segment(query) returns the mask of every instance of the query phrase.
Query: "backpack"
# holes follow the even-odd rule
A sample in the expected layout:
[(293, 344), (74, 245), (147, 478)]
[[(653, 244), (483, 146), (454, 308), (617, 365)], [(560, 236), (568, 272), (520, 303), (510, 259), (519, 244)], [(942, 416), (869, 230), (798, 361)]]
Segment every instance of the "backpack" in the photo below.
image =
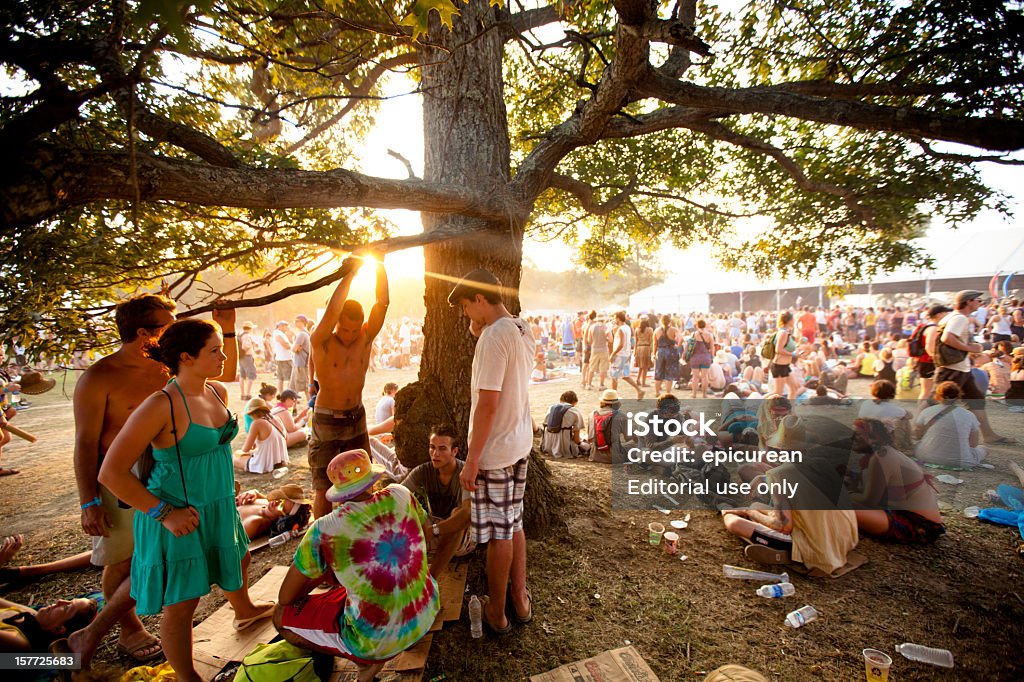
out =
[(546, 430), (551, 433), (559, 433), (563, 430), (571, 429), (573, 427), (563, 427), (562, 424), (565, 413), (570, 409), (571, 405), (564, 403), (560, 403), (552, 405), (545, 419), (544, 424)]
[(683, 354), (685, 360), (690, 361), (695, 351), (696, 343), (696, 338), (692, 336), (687, 338)]
[(612, 443), (611, 428), (615, 412), (614, 410), (606, 414), (602, 414), (595, 412), (594, 416), (595, 436), (595, 447), (597, 451), (604, 452), (610, 451)]
[(776, 352), (776, 333), (773, 333), (765, 337), (760, 349), (760, 356), (769, 361), (774, 359)]
[(252, 652), (245, 656), (234, 678), (234, 682), (321, 682), (314, 668), (314, 660), (311, 653), (282, 640), (271, 644), (258, 644)]
[(310, 520), (311, 506), (306, 504), (301, 504), (296, 511), (289, 515), (277, 519), (272, 522), (269, 535), (272, 537), (289, 531), (305, 529)]
[(244, 332), (238, 337), (239, 351), (239, 356), (248, 356), (254, 354), (254, 347), (251, 332)]
[(945, 325), (939, 327), (939, 331), (936, 341), (936, 355), (933, 359), (934, 364), (938, 367), (943, 367), (953, 365), (958, 363), (965, 359), (968, 355), (967, 351), (957, 349), (947, 344), (942, 341), (942, 336), (945, 330)]
[(924, 333), (928, 327), (936, 325), (923, 322), (915, 327), (908, 341), (908, 356), (915, 358), (926, 358), (928, 354), (925, 346)]

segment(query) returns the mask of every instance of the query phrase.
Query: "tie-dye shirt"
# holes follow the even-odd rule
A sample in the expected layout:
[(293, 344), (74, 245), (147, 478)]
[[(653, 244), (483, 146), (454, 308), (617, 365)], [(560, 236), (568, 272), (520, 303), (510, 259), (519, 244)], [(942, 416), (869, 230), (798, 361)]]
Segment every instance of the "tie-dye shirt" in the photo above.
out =
[(427, 548), (422, 525), (426, 513), (405, 486), (393, 484), (375, 494), (367, 501), (341, 503), (332, 513), (320, 518), (306, 533), (295, 554), (294, 561), (299, 571), (310, 579), (318, 579), (331, 569), (347, 592), (347, 600), (339, 630), (341, 639), (349, 653), (367, 660), (383, 660), (394, 656), (411, 646), (428, 632), (440, 609), (437, 583), (428, 571)]

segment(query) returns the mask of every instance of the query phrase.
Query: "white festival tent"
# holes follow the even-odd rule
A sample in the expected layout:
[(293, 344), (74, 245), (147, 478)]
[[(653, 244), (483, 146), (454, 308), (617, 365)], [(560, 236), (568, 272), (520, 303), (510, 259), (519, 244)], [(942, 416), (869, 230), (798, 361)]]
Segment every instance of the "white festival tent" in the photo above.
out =
[[(976, 288), (987, 291), (991, 283), (1001, 297), (1005, 286), (1007, 294), (1024, 290), (1024, 229), (1016, 228), (966, 233), (953, 232), (940, 240), (930, 239), (923, 245), (932, 256), (935, 268), (929, 271), (902, 268), (878, 277), (870, 282), (857, 282), (852, 291), (857, 294), (914, 293), (924, 298), (963, 288)], [(794, 278), (764, 282), (750, 273), (739, 271), (720, 271), (711, 278), (680, 273), (659, 284), (651, 286), (630, 295), (628, 309), (632, 316), (642, 312), (673, 312), (736, 309), (743, 296), (759, 302), (748, 307), (776, 307), (762, 303), (778, 295), (783, 306), (794, 306), (797, 295), (807, 304), (816, 305), (820, 294), (824, 301), (823, 282)]]

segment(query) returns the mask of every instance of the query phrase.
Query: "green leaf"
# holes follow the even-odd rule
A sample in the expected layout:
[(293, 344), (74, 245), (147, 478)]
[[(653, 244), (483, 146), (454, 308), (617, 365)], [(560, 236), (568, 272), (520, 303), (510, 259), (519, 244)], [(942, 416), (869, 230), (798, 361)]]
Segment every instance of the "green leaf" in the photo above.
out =
[[(429, 13), (436, 10), (443, 25), (451, 30), (453, 26), (453, 15), (461, 15), (460, 11), (455, 7), (451, 0), (417, 0), (406, 17), (399, 22), (402, 25), (412, 28), (414, 41), (428, 32)], [(492, 5), (498, 0), (491, 0)]]

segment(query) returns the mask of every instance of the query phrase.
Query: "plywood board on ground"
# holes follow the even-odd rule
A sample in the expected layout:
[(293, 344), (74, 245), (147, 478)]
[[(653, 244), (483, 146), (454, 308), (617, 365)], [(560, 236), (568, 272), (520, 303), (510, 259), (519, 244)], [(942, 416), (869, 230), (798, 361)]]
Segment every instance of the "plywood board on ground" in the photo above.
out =
[(458, 620), (460, 617), (467, 579), (468, 569), (468, 562), (457, 564), (451, 564), (439, 582), (441, 605), (441, 614), (444, 621)]
[[(223, 666), (232, 661), (240, 661), (260, 643), (269, 643), (277, 634), (270, 618), (266, 618), (241, 631), (236, 631), (233, 626), (234, 612), (229, 604), (225, 604), (194, 628), (194, 657), (202, 669), (198, 672), (206, 679), (212, 678)], [(274, 566), (257, 582), (249, 587), (249, 594), (253, 601), (276, 601), (280, 586), (288, 570), (288, 566)], [(209, 674), (210, 670), (216, 666), (219, 661), (219, 666)]]
[(551, 671), (530, 677), (530, 682), (659, 682), (657, 677), (633, 646), (603, 652), (594, 657), (564, 665)]
[[(425, 666), (431, 646), (432, 634), (426, 634), (417, 644), (386, 663), (383, 669), (384, 672), (414, 672), (419, 671), (422, 675), (422, 670)], [(354, 672), (358, 669), (353, 662), (340, 657), (335, 659), (335, 673), (332, 677), (332, 681), (336, 679), (338, 673)]]

